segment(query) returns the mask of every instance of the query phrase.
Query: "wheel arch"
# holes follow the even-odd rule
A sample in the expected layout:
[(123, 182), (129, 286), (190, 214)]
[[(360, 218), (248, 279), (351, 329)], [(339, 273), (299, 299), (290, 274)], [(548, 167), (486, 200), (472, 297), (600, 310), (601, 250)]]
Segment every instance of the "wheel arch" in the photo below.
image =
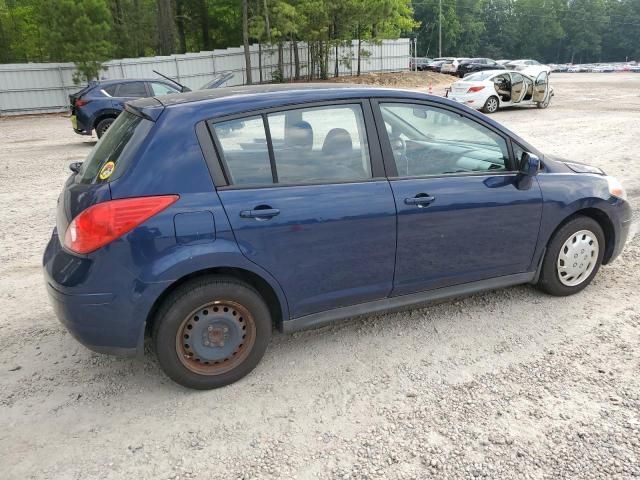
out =
[(170, 284), (157, 298), (150, 309), (146, 319), (146, 326), (145, 330), (148, 335), (152, 330), (153, 324), (156, 319), (156, 314), (166, 298), (174, 291), (185, 283), (194, 279), (209, 276), (222, 276), (234, 278), (244, 282), (253, 287), (263, 298), (267, 304), (273, 321), (274, 327), (281, 331), (283, 326), (284, 316), (287, 315), (286, 305), (282, 305), (281, 301), (277, 293), (270, 283), (262, 277), (256, 273), (246, 269), (237, 267), (214, 267), (200, 270), (184, 275)]
[(122, 112), (111, 110), (105, 110), (107, 111), (102, 111), (94, 117), (94, 119), (92, 123), (92, 129), (94, 130), (96, 129), (98, 124), (103, 120), (108, 118), (112, 118), (115, 119)]
[(602, 263), (606, 265), (612, 257), (615, 246), (615, 229), (608, 215), (601, 209), (594, 207), (587, 207), (575, 211), (562, 220), (553, 231), (547, 240), (546, 245), (548, 246), (557, 231), (567, 223), (576, 217), (583, 216), (593, 219), (599, 224), (602, 229), (605, 236), (605, 248)]

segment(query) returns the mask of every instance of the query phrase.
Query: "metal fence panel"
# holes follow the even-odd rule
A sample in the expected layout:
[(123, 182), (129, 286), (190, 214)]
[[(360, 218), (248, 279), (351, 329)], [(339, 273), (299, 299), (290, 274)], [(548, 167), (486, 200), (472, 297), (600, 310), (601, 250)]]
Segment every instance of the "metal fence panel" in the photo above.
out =
[[(19, 114), (64, 111), (68, 109), (69, 95), (83, 87), (73, 83), (75, 68), (72, 63), (0, 64), (0, 115), (14, 115)], [(235, 47), (211, 51), (165, 56), (113, 60), (106, 62), (100, 76), (104, 79), (137, 78), (157, 78), (154, 69), (195, 90), (213, 79), (214, 73), (231, 72), (235, 75), (225, 85), (234, 86), (246, 84), (246, 71), (243, 47)], [(399, 71), (408, 69), (410, 54), (409, 39), (385, 40), (375, 44), (362, 43), (361, 72)], [(255, 45), (250, 46), (252, 67), (251, 71), (253, 83), (273, 81), (278, 65), (278, 46)], [(330, 77), (334, 74), (337, 53), (339, 75), (355, 75), (358, 44), (355, 40), (350, 44), (331, 49), (327, 68)], [(295, 75), (293, 45), (288, 43), (282, 47), (283, 79), (291, 79)], [(311, 66), (309, 48), (304, 42), (297, 44), (301, 78), (307, 78)]]

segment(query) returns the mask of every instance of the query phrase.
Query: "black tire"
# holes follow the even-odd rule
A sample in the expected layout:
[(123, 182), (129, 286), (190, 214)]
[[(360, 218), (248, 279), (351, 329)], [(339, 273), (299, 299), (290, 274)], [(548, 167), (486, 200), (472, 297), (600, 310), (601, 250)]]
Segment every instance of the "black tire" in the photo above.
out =
[(549, 95), (545, 101), (543, 102), (537, 102), (536, 104), (537, 108), (542, 109), (546, 109), (549, 105), (551, 100), (551, 96), (549, 93)]
[[(263, 357), (269, 342), (272, 330), (272, 321), (268, 307), (259, 293), (250, 286), (234, 278), (210, 276), (187, 282), (169, 295), (158, 311), (154, 321), (152, 335), (153, 343), (159, 363), (164, 372), (175, 382), (185, 387), (202, 390), (217, 388), (230, 384), (240, 379), (252, 371)], [(252, 343), (240, 352), (236, 352), (223, 360), (215, 361), (210, 357), (196, 358), (202, 350), (216, 354), (215, 349), (224, 348), (224, 341), (228, 337), (220, 338), (221, 344), (206, 343), (210, 337), (213, 323), (218, 322), (218, 315), (230, 316), (231, 312), (222, 314), (222, 308), (218, 314), (212, 312), (219, 305), (236, 305), (230, 309), (235, 317), (237, 308), (240, 322), (244, 322), (239, 334), (252, 332)], [(188, 332), (193, 332), (190, 348), (182, 349), (182, 335)], [(189, 330), (184, 329), (185, 322), (194, 322), (198, 322), (195, 329), (188, 323)], [(235, 337), (237, 341), (242, 342), (245, 336)], [(249, 318), (253, 323), (253, 328), (244, 329), (249, 326)], [(231, 337), (234, 337), (236, 329), (232, 327)]]
[[(568, 221), (555, 232), (550, 241), (543, 261), (540, 276), (537, 285), (540, 289), (549, 294), (556, 296), (565, 296), (574, 294), (580, 291), (590, 284), (597, 273), (600, 267), (606, 246), (604, 233), (598, 222), (589, 217), (581, 216), (577, 216)], [(565, 242), (569, 240), (573, 235), (583, 230), (591, 232), (596, 237), (598, 244), (598, 252), (593, 269), (585, 278), (581, 279), (579, 284), (572, 286), (568, 286), (561, 281), (557, 266), (559, 258), (560, 252)]]
[(491, 114), (496, 112), (498, 110), (499, 106), (499, 100), (497, 96), (491, 96), (486, 100), (485, 104), (482, 109), (483, 112), (487, 114)]
[(115, 118), (108, 118), (101, 120), (96, 126), (95, 131), (96, 129), (96, 134), (98, 138), (101, 138), (115, 120)]

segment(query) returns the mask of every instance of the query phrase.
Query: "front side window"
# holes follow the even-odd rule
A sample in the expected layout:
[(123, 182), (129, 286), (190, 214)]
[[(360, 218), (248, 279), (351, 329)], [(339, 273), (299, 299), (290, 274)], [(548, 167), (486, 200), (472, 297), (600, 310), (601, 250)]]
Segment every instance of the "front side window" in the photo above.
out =
[(459, 114), (446, 110), (418, 104), (394, 103), (381, 103), (380, 108), (385, 123), (399, 177), (405, 177), (507, 171), (509, 155), (506, 141), (499, 135), (480, 124)]
[(176, 93), (179, 93), (179, 90), (168, 85), (163, 83), (157, 82), (151, 82), (150, 84), (154, 96), (164, 95)]
[(260, 185), (273, 183), (271, 168), (264, 124), (262, 116), (254, 116), (246, 118), (217, 123), (213, 126), (220, 145), (229, 176), (228, 181), (234, 185)]
[(332, 106), (294, 109), (267, 115), (273, 146), (278, 183), (286, 183), (342, 182), (367, 179), (371, 178), (371, 170), (368, 145), (362, 111), (360, 105), (337, 105)]

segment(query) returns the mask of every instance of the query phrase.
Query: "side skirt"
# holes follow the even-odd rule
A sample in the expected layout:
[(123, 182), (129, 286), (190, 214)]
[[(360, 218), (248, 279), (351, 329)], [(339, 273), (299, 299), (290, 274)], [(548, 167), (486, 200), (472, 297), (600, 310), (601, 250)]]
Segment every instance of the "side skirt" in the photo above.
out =
[(423, 304), (434, 301), (468, 295), (478, 292), (532, 282), (535, 278), (536, 272), (521, 273), (447, 287), (395, 297), (390, 297), (365, 303), (333, 309), (296, 318), (283, 322), (282, 331), (288, 333), (311, 328), (316, 328), (335, 321), (358, 316), (387, 311)]

